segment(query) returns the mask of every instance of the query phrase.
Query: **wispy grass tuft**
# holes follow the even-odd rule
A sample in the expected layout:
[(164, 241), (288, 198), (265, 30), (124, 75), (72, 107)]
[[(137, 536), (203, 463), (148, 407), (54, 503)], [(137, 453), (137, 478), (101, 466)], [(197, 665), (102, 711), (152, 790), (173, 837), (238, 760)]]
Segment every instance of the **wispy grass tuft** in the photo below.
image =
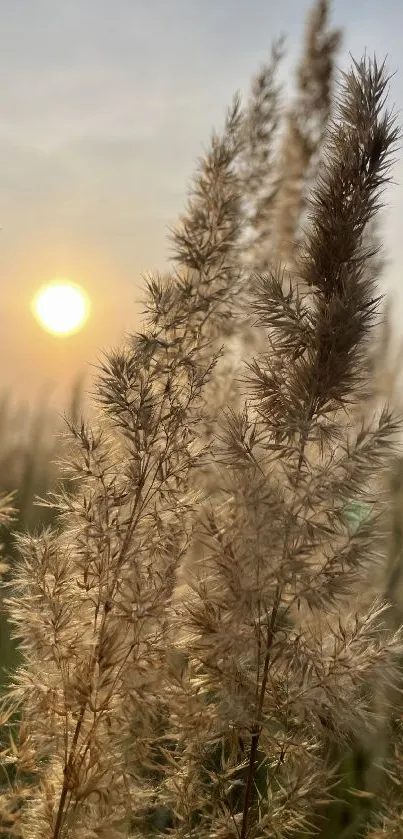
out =
[[(292, 262), (278, 265), (274, 249), (258, 267), (249, 252), (251, 180), (245, 179), (247, 120), (257, 115), (235, 98), (221, 135), (215, 134), (198, 166), (187, 208), (171, 235), (175, 268), (170, 276), (147, 278), (144, 328), (104, 358), (94, 392), (97, 413), (92, 423), (78, 416), (69, 423), (70, 447), (64, 459), (65, 476), (71, 483), (49, 497), (57, 527), (17, 535), (18, 552), (7, 604), (22, 658), (3, 704), (5, 715), (20, 713), (18, 733), (2, 756), (4, 770), (14, 769), (0, 803), (4, 831), (29, 839), (115, 839), (161, 832), (184, 838), (249, 839), (303, 835), (316, 828), (335, 798), (340, 747), (354, 747), (354, 738), (375, 733), (381, 716), (372, 699), (371, 684), (396, 684), (403, 647), (402, 629), (387, 628), (388, 603), (363, 591), (379, 562), (379, 540), (385, 507), (384, 479), (397, 446), (401, 425), (387, 404), (359, 423), (356, 406), (369, 396), (368, 349), (380, 303), (367, 231), (380, 206), (399, 133), (386, 105), (388, 79), (384, 64), (364, 58), (342, 77), (337, 105), (310, 198), (309, 218), (297, 211), (301, 224)], [(254, 358), (248, 352), (232, 397), (227, 386), (235, 337), (243, 348), (238, 301), (245, 302), (245, 321), (260, 333)], [(275, 78), (264, 71), (253, 95), (268, 104)], [(318, 3), (316, 29), (323, 29), (327, 4)], [(361, 505), (366, 514), (354, 519), (351, 505)], [(324, 85), (328, 91), (330, 62)]]

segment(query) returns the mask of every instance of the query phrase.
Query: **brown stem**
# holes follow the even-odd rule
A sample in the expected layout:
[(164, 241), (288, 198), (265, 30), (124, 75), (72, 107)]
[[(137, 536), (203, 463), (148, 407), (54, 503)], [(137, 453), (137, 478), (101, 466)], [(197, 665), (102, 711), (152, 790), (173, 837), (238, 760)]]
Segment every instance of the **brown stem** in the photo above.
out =
[(267, 633), (266, 653), (264, 662), (263, 675), (257, 712), (257, 720), (253, 730), (250, 752), (246, 787), (241, 830), (240, 835), (240, 839), (245, 839), (248, 827), (248, 819), (251, 801), (253, 783), (255, 771), (257, 754), (261, 730), (260, 725), (260, 720), (263, 708), (268, 678), (271, 655), (271, 650), (274, 638), (274, 629), (280, 603), (281, 596), (279, 587), (277, 587), (275, 601), (268, 626)]
[(64, 771), (64, 777), (62, 789), (60, 796), (58, 810), (53, 835), (52, 839), (58, 839), (59, 837), (64, 815), (64, 807), (69, 788), (70, 774), (73, 764), (76, 749), (80, 732), (84, 718), (86, 703), (81, 706), (80, 715), (77, 722), (72, 742), (69, 758)]
[[(248, 821), (256, 763), (257, 754), (261, 730), (260, 721), (262, 713), (269, 672), (271, 656), (271, 650), (274, 638), (274, 630), (281, 599), (281, 589), (277, 584), (275, 599), (267, 632), (267, 640), (262, 682), (260, 691), (256, 722), (253, 728), (248, 768), (248, 773), (246, 787), (241, 829), (240, 835), (240, 839), (246, 839), (248, 827)], [(295, 489), (297, 488), (301, 475), (304, 454), (308, 437), (308, 428), (305, 428), (300, 439), (300, 448), (297, 467), (297, 475), (295, 483)], [(315, 401), (313, 396), (308, 407), (308, 424), (310, 423), (314, 414), (315, 406)], [(283, 554), (285, 555), (287, 548), (287, 538), (284, 544), (284, 549)]]

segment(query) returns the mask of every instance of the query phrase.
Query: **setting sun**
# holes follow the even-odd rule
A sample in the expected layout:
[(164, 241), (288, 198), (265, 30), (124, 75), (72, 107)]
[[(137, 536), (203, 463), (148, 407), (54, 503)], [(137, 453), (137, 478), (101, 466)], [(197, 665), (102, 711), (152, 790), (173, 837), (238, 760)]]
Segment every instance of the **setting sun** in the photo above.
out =
[(33, 301), (33, 311), (38, 321), (44, 329), (58, 336), (65, 336), (76, 332), (82, 328), (88, 317), (89, 311), (89, 300), (84, 290), (77, 285), (67, 281), (56, 281), (41, 288), (36, 294)]

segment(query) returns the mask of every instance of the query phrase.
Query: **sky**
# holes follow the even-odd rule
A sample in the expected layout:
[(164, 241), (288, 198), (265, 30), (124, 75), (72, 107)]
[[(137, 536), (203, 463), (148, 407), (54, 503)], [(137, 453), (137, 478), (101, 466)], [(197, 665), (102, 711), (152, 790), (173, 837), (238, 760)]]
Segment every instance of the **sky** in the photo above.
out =
[[(235, 91), (247, 92), (250, 77), (267, 57), (272, 40), (286, 34), (287, 55), (281, 73), (288, 84), (302, 47), (303, 27), (310, 0), (113, 0), (6, 0), (0, 0), (0, 356), (2, 363), (0, 386), (9, 389), (16, 401), (42, 398), (44, 392), (60, 405), (80, 372), (89, 375), (103, 351), (119, 343), (125, 333), (139, 327), (142, 275), (165, 269), (169, 255), (167, 229), (181, 212), (196, 159), (205, 148), (213, 127), (219, 128)], [(403, 56), (401, 45), (403, 6), (401, 0), (333, 0), (332, 21), (346, 30), (338, 64), (346, 69), (350, 53), (359, 59), (365, 50), (381, 59), (388, 57), (388, 69), (395, 74), (391, 82), (391, 99), (399, 115), (403, 114)], [(82, 284), (92, 300), (91, 316), (84, 330), (63, 340), (44, 332), (33, 318), (29, 304), (38, 286), (60, 277)], [(388, 191), (385, 241), (389, 258), (386, 282), (396, 297), (395, 317), (398, 328), (403, 314), (399, 256), (403, 231), (403, 159), (399, 154), (394, 171), (395, 185)]]

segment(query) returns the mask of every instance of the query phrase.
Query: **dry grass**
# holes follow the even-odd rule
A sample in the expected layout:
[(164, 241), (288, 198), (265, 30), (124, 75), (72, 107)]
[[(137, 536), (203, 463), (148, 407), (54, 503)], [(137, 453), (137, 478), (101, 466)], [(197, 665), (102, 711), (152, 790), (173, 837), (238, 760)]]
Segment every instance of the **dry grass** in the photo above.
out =
[[(356, 405), (369, 398), (368, 347), (380, 307), (374, 256), (368, 233), (379, 209), (399, 133), (385, 104), (388, 81), (384, 65), (364, 58), (342, 78), (336, 110), (311, 193), (309, 223), (299, 185), (292, 260), (276, 265), (281, 248), (273, 246), (257, 267), (253, 228), (261, 195), (252, 190), (251, 147), (264, 167), (269, 159), (257, 150), (255, 140), (271, 145), (270, 120), (277, 121), (274, 72), (263, 70), (245, 110), (236, 97), (221, 136), (214, 134), (208, 152), (199, 163), (188, 205), (172, 235), (176, 268), (170, 277), (149, 278), (143, 331), (128, 338), (126, 346), (106, 356), (94, 393), (99, 412), (94, 423), (72, 422), (65, 467), (76, 491), (62, 491), (48, 502), (57, 509), (59, 528), (18, 537), (19, 555), (7, 604), (23, 658), (4, 703), (4, 716), (19, 713), (18, 735), (3, 756), (3, 769), (14, 768), (0, 801), (4, 832), (29, 839), (115, 839), (161, 831), (188, 839), (252, 839), (307, 834), (334, 793), (337, 749), (352, 742), (352, 732), (373, 735), (381, 719), (367, 685), (395, 682), (403, 632), (386, 629), (387, 603), (358, 597), (377, 568), (385, 499), (382, 487), (400, 434), (400, 424), (386, 405), (359, 422)], [(308, 33), (308, 54), (316, 55), (314, 32), (330, 56), (339, 35), (322, 39), (328, 4), (319, 2)], [(331, 63), (316, 64), (323, 83), (318, 151), (328, 120)], [(248, 359), (232, 392), (225, 381), (233, 368), (234, 337)], [(243, 344), (241, 299), (249, 328), (259, 333), (254, 358)], [(369, 515), (353, 523), (350, 502), (365, 504)], [(281, 201), (264, 223), (281, 225)], [(388, 830), (394, 830), (400, 816), (389, 814)], [(260, 117), (264, 136), (255, 130)]]

